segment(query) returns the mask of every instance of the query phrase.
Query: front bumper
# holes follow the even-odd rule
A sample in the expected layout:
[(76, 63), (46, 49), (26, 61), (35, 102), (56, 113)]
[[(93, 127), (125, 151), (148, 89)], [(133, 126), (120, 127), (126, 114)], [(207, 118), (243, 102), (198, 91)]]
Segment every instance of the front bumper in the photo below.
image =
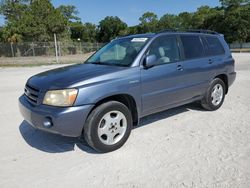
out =
[[(64, 136), (77, 137), (81, 136), (84, 124), (89, 113), (93, 106), (94, 105), (86, 105), (74, 107), (55, 107), (43, 105), (34, 106), (27, 100), (25, 95), (22, 95), (19, 99), (19, 109), (25, 120), (35, 128), (48, 132), (59, 134)], [(44, 122), (49, 120), (48, 119), (52, 122), (52, 126), (48, 128), (44, 126)]]

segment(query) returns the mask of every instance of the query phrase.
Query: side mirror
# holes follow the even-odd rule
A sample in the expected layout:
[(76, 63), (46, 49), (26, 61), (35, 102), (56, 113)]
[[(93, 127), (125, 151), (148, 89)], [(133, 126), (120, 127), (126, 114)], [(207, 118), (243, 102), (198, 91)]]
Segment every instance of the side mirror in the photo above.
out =
[(143, 63), (144, 67), (149, 68), (153, 67), (155, 65), (156, 61), (156, 59), (157, 59), (155, 55), (149, 55), (148, 57), (147, 55), (144, 61), (144, 65)]

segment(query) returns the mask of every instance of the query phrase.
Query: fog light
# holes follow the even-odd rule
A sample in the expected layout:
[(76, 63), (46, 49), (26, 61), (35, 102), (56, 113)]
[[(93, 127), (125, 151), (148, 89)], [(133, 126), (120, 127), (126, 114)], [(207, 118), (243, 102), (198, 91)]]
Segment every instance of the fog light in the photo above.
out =
[(53, 124), (50, 118), (47, 118), (47, 120), (43, 122), (43, 126), (46, 128), (49, 128), (53, 126)]

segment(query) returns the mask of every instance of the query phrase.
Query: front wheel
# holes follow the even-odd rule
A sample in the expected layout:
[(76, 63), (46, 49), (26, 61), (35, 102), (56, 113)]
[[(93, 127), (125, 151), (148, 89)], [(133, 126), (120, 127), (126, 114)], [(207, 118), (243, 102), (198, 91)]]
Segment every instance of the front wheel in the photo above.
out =
[(223, 103), (224, 102), (225, 94), (225, 84), (221, 79), (217, 78), (216, 78), (211, 82), (210, 86), (207, 91), (204, 97), (201, 102), (202, 107), (207, 110), (213, 111), (219, 109)]
[(129, 136), (131, 131), (132, 123), (132, 116), (130, 110), (123, 104), (119, 102), (113, 101), (109, 101), (97, 107), (92, 111), (87, 120), (84, 130), (84, 137), (88, 144), (98, 152), (109, 152), (117, 149), (121, 147), (125, 143)]

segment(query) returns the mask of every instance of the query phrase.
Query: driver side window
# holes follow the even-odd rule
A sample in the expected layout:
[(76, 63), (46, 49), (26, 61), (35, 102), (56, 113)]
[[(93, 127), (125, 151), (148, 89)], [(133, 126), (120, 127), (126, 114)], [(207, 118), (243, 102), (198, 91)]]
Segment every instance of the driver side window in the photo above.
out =
[(178, 61), (180, 60), (180, 55), (176, 37), (174, 36), (164, 36), (157, 38), (151, 45), (148, 50), (147, 56), (148, 55), (155, 55), (156, 57), (156, 65), (162, 64), (166, 64)]
[(114, 46), (102, 54), (100, 56), (100, 60), (101, 62), (105, 62), (113, 60), (120, 60), (124, 59), (126, 52), (126, 48), (122, 46), (118, 45), (114, 45)]

